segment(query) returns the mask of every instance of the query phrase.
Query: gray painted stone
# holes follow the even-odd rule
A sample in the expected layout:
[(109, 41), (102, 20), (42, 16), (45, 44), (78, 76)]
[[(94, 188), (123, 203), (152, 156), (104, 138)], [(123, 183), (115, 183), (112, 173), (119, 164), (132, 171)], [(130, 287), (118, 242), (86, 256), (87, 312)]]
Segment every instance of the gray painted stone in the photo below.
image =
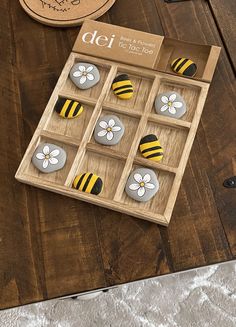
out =
[(180, 94), (176, 92), (172, 91), (168, 92), (167, 92), (160, 94), (156, 97), (155, 104), (155, 109), (157, 113), (165, 116), (172, 117), (177, 119), (182, 117), (186, 112), (186, 104), (184, 100)]
[(113, 115), (108, 115), (101, 117), (98, 121), (95, 127), (94, 133), (94, 137), (96, 141), (97, 142), (104, 145), (114, 145), (119, 143), (124, 134), (125, 128), (123, 124), (117, 116)]
[(130, 175), (127, 181), (125, 189), (127, 195), (137, 201), (141, 202), (145, 202), (149, 200), (156, 194), (159, 189), (159, 182), (155, 173), (153, 170), (145, 168), (138, 168), (133, 171)]
[(79, 88), (83, 90), (88, 89), (94, 86), (99, 82), (100, 78), (100, 74), (98, 69), (95, 65), (88, 63), (76, 63), (72, 68), (70, 72), (70, 77), (73, 83)]
[(56, 145), (48, 143), (41, 143), (36, 149), (34, 153), (32, 158), (32, 162), (37, 169), (44, 173), (50, 173), (54, 172), (63, 168), (65, 164), (67, 156), (65, 151), (60, 147)]

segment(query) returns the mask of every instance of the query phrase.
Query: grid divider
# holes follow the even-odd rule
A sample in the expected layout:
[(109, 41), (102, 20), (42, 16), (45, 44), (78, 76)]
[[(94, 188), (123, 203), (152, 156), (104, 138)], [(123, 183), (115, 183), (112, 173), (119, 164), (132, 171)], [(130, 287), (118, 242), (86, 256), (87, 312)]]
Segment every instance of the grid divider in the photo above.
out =
[(140, 136), (145, 130), (148, 120), (148, 115), (152, 108), (158, 89), (160, 85), (160, 79), (157, 75), (153, 82), (153, 84), (151, 90), (149, 94), (148, 100), (144, 109), (144, 112), (140, 119), (138, 127), (133, 141), (126, 161), (125, 166), (118, 185), (117, 188), (115, 195), (113, 199), (118, 202), (121, 201), (121, 197), (122, 197), (127, 179), (131, 171), (134, 159), (137, 151), (138, 145), (140, 141)]

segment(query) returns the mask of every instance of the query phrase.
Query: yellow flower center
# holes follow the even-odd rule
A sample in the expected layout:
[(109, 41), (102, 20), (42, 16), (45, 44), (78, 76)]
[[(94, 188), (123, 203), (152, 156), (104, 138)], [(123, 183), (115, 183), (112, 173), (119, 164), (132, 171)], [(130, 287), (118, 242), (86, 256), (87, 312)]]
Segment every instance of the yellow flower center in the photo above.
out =
[(142, 181), (140, 184), (141, 187), (144, 187), (145, 185), (144, 181), (143, 183)]
[(172, 102), (170, 100), (168, 103), (168, 106), (172, 106)]
[(88, 74), (85, 72), (84, 71), (82, 75), (85, 76)]
[(113, 128), (109, 127), (107, 129), (108, 132), (112, 131), (112, 129)]
[(50, 157), (48, 153), (46, 156), (45, 154), (45, 159), (49, 159)]

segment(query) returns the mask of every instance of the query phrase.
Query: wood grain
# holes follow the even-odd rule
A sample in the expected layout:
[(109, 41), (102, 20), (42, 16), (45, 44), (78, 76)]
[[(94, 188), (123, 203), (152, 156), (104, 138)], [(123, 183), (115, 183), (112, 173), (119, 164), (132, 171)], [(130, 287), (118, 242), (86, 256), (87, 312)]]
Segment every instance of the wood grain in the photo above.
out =
[[(224, 49), (212, 83), (176, 204), (171, 224), (168, 229), (112, 211), (91, 205), (18, 183), (14, 179), (14, 175), (36, 127), (55, 84), (73, 46), (78, 30), (74, 29), (63, 30), (48, 28), (33, 21), (22, 10), (18, 2), (2, 0), (0, 6), (2, 36), (0, 42), (3, 50), (0, 65), (2, 97), (1, 130), (0, 148), (3, 155), (0, 162), (1, 182), (0, 190), (1, 200), (0, 229), (0, 309), (6, 308), (122, 283), (229, 260), (236, 257), (235, 191), (222, 188), (222, 180), (235, 174), (235, 79), (232, 67), (208, 3), (203, 0), (181, 2), (173, 4), (166, 4), (161, 0), (151, 1), (135, 0), (117, 0), (111, 10), (100, 19), (104, 21), (184, 40), (199, 43), (221, 45)], [(188, 30), (191, 25), (191, 36)]]
[(236, 11), (235, 0), (228, 0), (224, 2), (217, 0), (208, 0), (211, 9), (223, 41), (230, 60), (235, 74), (236, 74), (236, 46), (235, 42), (236, 36), (236, 30), (235, 23)]

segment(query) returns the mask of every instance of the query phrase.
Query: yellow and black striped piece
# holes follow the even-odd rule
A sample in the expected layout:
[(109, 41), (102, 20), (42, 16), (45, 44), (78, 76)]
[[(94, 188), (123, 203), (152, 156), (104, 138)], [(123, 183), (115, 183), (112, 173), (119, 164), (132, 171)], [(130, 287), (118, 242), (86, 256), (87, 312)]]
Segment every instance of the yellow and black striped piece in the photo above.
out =
[(195, 76), (195, 75), (197, 71), (197, 67), (195, 63), (191, 60), (186, 58), (178, 58), (174, 60), (171, 65), (172, 70), (177, 73), (186, 76), (191, 77)]
[(92, 194), (97, 195), (102, 192), (103, 187), (103, 183), (100, 177), (92, 173), (85, 173), (80, 175), (79, 175), (74, 179), (73, 186), (75, 189), (88, 193)]
[(83, 111), (83, 107), (79, 102), (72, 100), (64, 98), (59, 98), (55, 106), (55, 110), (61, 117), (69, 119), (75, 118), (79, 116)]
[(133, 86), (131, 81), (130, 80), (128, 75), (126, 74), (121, 74), (114, 79), (112, 85), (112, 89), (115, 95), (121, 99), (127, 100), (132, 98), (133, 94)]
[(163, 157), (163, 149), (160, 144), (157, 137), (153, 134), (149, 134), (142, 138), (140, 142), (139, 148), (143, 156), (148, 159), (154, 161), (161, 161)]

